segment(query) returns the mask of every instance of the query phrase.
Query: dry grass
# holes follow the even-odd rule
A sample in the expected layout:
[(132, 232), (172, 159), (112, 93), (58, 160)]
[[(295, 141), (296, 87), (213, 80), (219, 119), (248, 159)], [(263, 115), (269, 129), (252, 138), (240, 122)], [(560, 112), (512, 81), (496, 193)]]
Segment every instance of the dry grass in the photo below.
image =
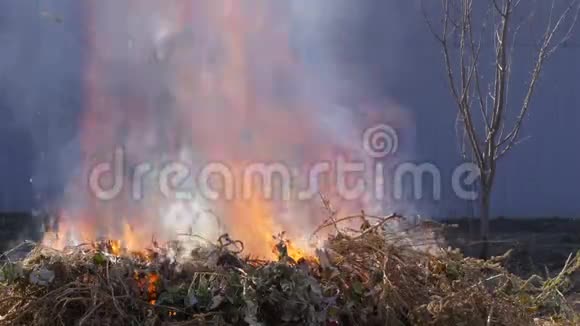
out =
[[(176, 242), (162, 247), (156, 245), (147, 253), (125, 253), (119, 256), (110, 255), (110, 243), (83, 245), (62, 251), (36, 246), (25, 259), (16, 262), (8, 260), (1, 266), (0, 305), (0, 325), (297, 325), (337, 324), (342, 325), (556, 325), (577, 324), (580, 320), (564, 299), (563, 292), (570, 288), (571, 275), (580, 267), (580, 255), (570, 257), (563, 271), (554, 279), (544, 280), (536, 276), (526, 281), (507, 272), (500, 264), (501, 258), (483, 261), (463, 257), (458, 251), (440, 249), (432, 243), (434, 225), (420, 225), (402, 229), (400, 216), (373, 217), (362, 214), (340, 219), (333, 216), (316, 231), (334, 231), (323, 248), (317, 250), (317, 257), (296, 262), (286, 256), (275, 262), (257, 261), (241, 255), (238, 248), (244, 245), (223, 236), (214, 244), (187, 254), (188, 262), (178, 262), (174, 258), (181, 249)], [(357, 219), (363, 221), (361, 230), (343, 229), (340, 224)]]

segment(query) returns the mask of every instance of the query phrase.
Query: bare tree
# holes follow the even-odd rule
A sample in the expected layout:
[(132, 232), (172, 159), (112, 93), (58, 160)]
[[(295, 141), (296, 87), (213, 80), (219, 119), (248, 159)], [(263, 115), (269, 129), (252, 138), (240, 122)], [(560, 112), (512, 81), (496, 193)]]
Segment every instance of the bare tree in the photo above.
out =
[[(517, 41), (518, 33), (523, 25), (530, 22), (534, 16), (532, 10), (519, 8), (529, 6), (531, 1), (513, 0), (491, 0), (477, 1), (477, 9), (474, 5), (474, 0), (441, 0), (441, 19), (431, 20), (423, 9), (429, 28), (441, 46), (449, 88), (458, 109), (457, 119), (460, 133), (459, 137), (463, 158), (474, 162), (480, 170), (479, 188), (480, 192), (480, 233), (482, 244), (482, 256), (487, 257), (491, 198), (497, 170), (497, 162), (521, 140), (521, 129), (531, 105), (544, 65), (553, 54), (569, 40), (580, 12), (580, 0), (553, 0), (545, 27), (535, 46), (531, 71), (528, 80), (512, 80), (512, 72), (516, 62), (513, 55)], [(509, 89), (513, 87), (524, 87), (523, 97), (518, 99), (510, 98)], [(528, 62), (519, 56), (517, 62)], [(522, 9), (527, 15), (522, 16), (518, 9)]]

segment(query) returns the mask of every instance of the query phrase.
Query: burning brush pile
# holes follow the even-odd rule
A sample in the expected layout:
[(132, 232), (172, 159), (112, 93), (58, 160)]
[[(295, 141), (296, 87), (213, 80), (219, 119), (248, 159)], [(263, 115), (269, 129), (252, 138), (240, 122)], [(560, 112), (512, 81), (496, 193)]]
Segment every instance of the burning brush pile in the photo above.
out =
[[(164, 244), (152, 243), (149, 250), (141, 252), (127, 252), (119, 241), (102, 241), (70, 247), (59, 251), (36, 244), (23, 260), (9, 260), (14, 251), (5, 254), (0, 273), (0, 325), (310, 325), (528, 325), (577, 324), (580, 320), (564, 299), (564, 292), (571, 287), (570, 277), (580, 265), (580, 255), (569, 259), (563, 271), (554, 279), (544, 280), (539, 277), (523, 280), (509, 273), (500, 266), (501, 257), (486, 261), (465, 258), (458, 251), (438, 249), (428, 250), (415, 239), (409, 241), (409, 234), (432, 234), (435, 226), (417, 225), (413, 232), (391, 231), (389, 225), (404, 220), (398, 216), (372, 217), (363, 215), (329, 220), (318, 229), (332, 232), (323, 246), (310, 256), (292, 258), (289, 252), (292, 245), (283, 233), (274, 237), (277, 243), (274, 248), (280, 258), (276, 261), (263, 261), (244, 255), (243, 243), (224, 235), (215, 241), (192, 251), (186, 250), (177, 242)], [(340, 228), (341, 223), (362, 218), (362, 226), (357, 230)]]

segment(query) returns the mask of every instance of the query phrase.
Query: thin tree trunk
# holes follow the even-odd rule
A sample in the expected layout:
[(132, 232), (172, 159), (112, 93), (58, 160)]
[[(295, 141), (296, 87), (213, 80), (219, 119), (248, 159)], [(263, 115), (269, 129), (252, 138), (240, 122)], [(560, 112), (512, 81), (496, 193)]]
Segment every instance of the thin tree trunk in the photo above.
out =
[(485, 259), (489, 258), (489, 230), (490, 208), (490, 198), (491, 192), (487, 187), (483, 187), (481, 196), (480, 209), (480, 215), (481, 213), (480, 222), (480, 233), (481, 249), (480, 258)]

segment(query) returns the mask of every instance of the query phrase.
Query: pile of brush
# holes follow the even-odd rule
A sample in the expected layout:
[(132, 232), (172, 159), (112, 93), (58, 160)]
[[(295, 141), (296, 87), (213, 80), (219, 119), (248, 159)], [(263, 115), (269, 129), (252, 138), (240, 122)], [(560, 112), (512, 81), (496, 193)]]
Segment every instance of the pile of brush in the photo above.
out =
[[(580, 319), (565, 301), (565, 291), (571, 288), (572, 275), (580, 266), (580, 254), (570, 258), (562, 272), (556, 278), (545, 280), (536, 276), (524, 281), (500, 266), (501, 257), (487, 261), (466, 258), (456, 251), (425, 247), (416, 234), (432, 234), (433, 226), (418, 226), (402, 231), (399, 217), (371, 217), (363, 215), (329, 220), (316, 231), (333, 229), (324, 246), (316, 251), (316, 255), (295, 261), (288, 256), (284, 235), (278, 235), (279, 261), (261, 261), (243, 257), (243, 244), (224, 235), (217, 242), (185, 254), (189, 259), (175, 259), (184, 254), (178, 243), (163, 245), (153, 244), (152, 249), (144, 253), (118, 252), (117, 242), (105, 241), (72, 247), (60, 252), (36, 244), (24, 259), (10, 261), (10, 253), (4, 254), (4, 261), (0, 266), (0, 325), (316, 325), (578, 325)], [(362, 220), (362, 227), (356, 230), (340, 228), (338, 224), (357, 218)]]

